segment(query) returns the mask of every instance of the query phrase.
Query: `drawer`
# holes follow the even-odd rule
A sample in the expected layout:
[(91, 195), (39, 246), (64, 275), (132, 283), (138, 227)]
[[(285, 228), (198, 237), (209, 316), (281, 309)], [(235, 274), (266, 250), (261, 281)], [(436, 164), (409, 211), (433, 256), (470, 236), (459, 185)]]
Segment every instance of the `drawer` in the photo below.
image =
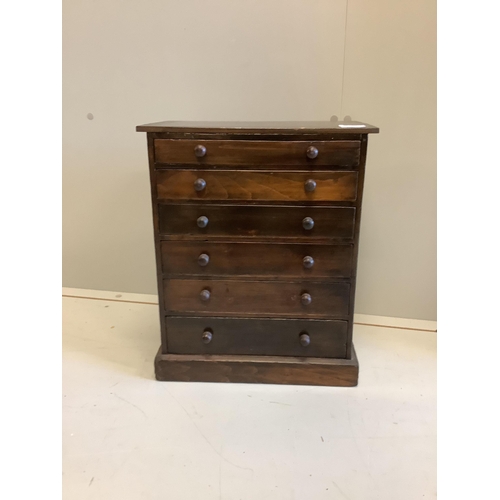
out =
[(282, 141), (200, 140), (156, 139), (154, 144), (155, 162), (166, 164), (213, 165), (283, 165), (324, 165), (348, 167), (358, 167), (360, 159), (360, 141), (355, 140), (321, 141)]
[(234, 243), (196, 242), (188, 241), (161, 241), (161, 257), (163, 273), (172, 275), (181, 274), (187, 276), (205, 276), (282, 277), (313, 278), (350, 278), (353, 264), (353, 245), (268, 244), (246, 242)]
[(160, 233), (167, 235), (255, 237), (304, 237), (312, 239), (319, 238), (344, 238), (351, 239), (354, 233), (355, 207), (314, 207), (227, 205), (175, 205), (159, 204), (159, 221)]
[(270, 315), (296, 317), (348, 318), (350, 284), (346, 282), (331, 283), (257, 281), (213, 280), (168, 279), (164, 281), (164, 294), (165, 308), (168, 314), (183, 313), (197, 313), (211, 315), (218, 315), (223, 314), (263, 316)]
[(328, 357), (345, 358), (347, 339), (347, 321), (311, 320), (260, 319), (189, 317), (166, 317), (167, 336), (167, 348), (169, 353), (178, 354), (220, 354), (243, 355)]
[(157, 191), (158, 199), (173, 200), (240, 200), (275, 201), (355, 201), (357, 193), (358, 173), (353, 171), (312, 172), (266, 171), (222, 170), (191, 170), (172, 169), (157, 171)]

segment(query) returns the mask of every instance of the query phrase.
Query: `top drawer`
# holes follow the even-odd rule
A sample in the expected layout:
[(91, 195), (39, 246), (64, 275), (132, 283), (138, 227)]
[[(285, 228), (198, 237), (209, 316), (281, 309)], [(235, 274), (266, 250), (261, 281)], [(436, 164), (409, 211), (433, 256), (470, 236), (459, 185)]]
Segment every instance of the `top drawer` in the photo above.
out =
[(342, 167), (355, 167), (359, 166), (360, 150), (360, 141), (280, 141), (200, 140), (155, 139), (155, 162), (167, 164), (218, 165), (247, 165), (255, 167), (261, 165), (287, 166), (294, 165), (302, 166), (306, 165), (317, 166), (324, 165)]

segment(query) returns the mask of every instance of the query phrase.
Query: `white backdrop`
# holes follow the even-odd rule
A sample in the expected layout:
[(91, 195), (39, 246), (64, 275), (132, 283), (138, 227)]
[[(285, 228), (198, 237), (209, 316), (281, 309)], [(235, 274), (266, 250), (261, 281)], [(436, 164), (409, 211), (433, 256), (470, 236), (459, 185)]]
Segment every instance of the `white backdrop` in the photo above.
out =
[(328, 0), (181, 0), (106, 1), (68, 0), (63, 7), (63, 286), (147, 293), (156, 293), (154, 255), (145, 134), (135, 133), (136, 124), (165, 120), (328, 120), (332, 115), (347, 116), (379, 126), (382, 134), (370, 137), (360, 247), (356, 312), (360, 313), (434, 320), (436, 315), (435, 212), (436, 127), (435, 118), (435, 6), (433, 1), (389, 0)]

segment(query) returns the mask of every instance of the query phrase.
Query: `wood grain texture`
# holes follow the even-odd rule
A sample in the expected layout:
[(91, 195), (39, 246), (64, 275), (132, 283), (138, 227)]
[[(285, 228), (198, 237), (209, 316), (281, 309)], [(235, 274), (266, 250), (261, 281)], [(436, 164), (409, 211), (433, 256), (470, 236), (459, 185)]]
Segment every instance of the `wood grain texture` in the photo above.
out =
[(362, 136), (359, 176), (357, 200), (357, 206), (355, 218), (355, 223), (353, 245), (353, 261), (355, 264), (353, 267), (353, 276), (351, 281), (351, 285), (349, 309), (349, 315), (351, 319), (348, 330), (348, 337), (347, 356), (349, 357), (351, 354), (353, 334), (353, 323), (355, 300), (355, 296), (357, 277), (357, 266), (361, 220), (361, 216), (366, 163), (368, 143), (368, 135)]
[(347, 359), (323, 358), (308, 358), (277, 356), (186, 355), (168, 354), (162, 354), (160, 349), (155, 359), (155, 376), (158, 381), (176, 381), (256, 383), (352, 387), (358, 384), (359, 364), (353, 347), (351, 357)]
[[(321, 132), (299, 133), (292, 131), (286, 134), (277, 134), (271, 130), (258, 133), (242, 131), (235, 129), (226, 132), (216, 131), (218, 132), (191, 131), (186, 129), (182, 131), (176, 131), (148, 133), (148, 136), (155, 140), (160, 139), (194, 140), (198, 141), (205, 140), (240, 140), (251, 141), (255, 140), (264, 141), (274, 141), (278, 140), (295, 141), (361, 141), (363, 134), (355, 133), (344, 134), (337, 132)], [(161, 168), (172, 168), (172, 166), (160, 162), (156, 162), (156, 167)], [(231, 168), (231, 166), (225, 166), (221, 165), (215, 166), (207, 165), (202, 168)], [(271, 167), (264, 165), (261, 168), (274, 170), (282, 168), (277, 164)], [(187, 165), (185, 166), (173, 164), (173, 167), (190, 168), (196, 168), (196, 165)], [(250, 168), (260, 168), (260, 165), (254, 165)], [(246, 169), (245, 165), (237, 168)], [(324, 168), (320, 166), (319, 169)]]
[[(228, 243), (181, 241), (161, 241), (161, 256), (162, 268), (164, 276), (179, 275), (189, 277), (215, 277), (219, 276), (255, 278), (260, 277), (275, 279), (279, 277), (286, 277), (306, 279), (315, 278), (329, 279), (336, 278), (347, 278), (351, 276), (353, 263), (352, 256), (352, 244), (337, 245), (291, 244), (234, 242)], [(308, 268), (304, 267), (303, 259), (308, 256), (312, 257), (314, 262), (312, 267)], [(202, 267), (197, 260), (201, 254), (208, 255), (208, 263)]]
[[(304, 172), (216, 170), (191, 170), (172, 169), (157, 171), (157, 184), (158, 199), (165, 200), (228, 200), (287, 201), (291, 202), (300, 201), (355, 201), (357, 192), (357, 172), (347, 171), (334, 171), (328, 172), (308, 171)], [(313, 191), (307, 191), (306, 181), (313, 181), (316, 186)], [(203, 181), (207, 185), (203, 189), (197, 190), (194, 183)]]
[[(159, 133), (172, 133), (176, 132), (191, 133), (201, 133), (222, 134), (227, 136), (231, 134), (253, 134), (257, 136), (272, 133), (276, 135), (285, 136), (289, 134), (299, 134), (303, 137), (312, 134), (358, 134), (379, 133), (379, 128), (363, 122), (355, 121), (346, 122), (330, 121), (164, 121), (137, 126), (136, 130), (140, 132)], [(345, 125), (365, 125), (361, 128), (346, 128)]]
[[(168, 315), (175, 314), (224, 315), (269, 316), (299, 318), (315, 318), (348, 319), (348, 313), (350, 284), (346, 282), (331, 283), (258, 281), (238, 281), (207, 279), (202, 280), (180, 279), (165, 279), (164, 284), (164, 293), (165, 309)], [(301, 298), (304, 293), (310, 294), (312, 300), (310, 305), (303, 305)], [(201, 291), (209, 291), (210, 298), (204, 301), (200, 297)]]
[[(169, 353), (188, 354), (220, 354), (243, 355), (323, 357), (346, 358), (347, 325), (346, 321), (269, 319), (187, 317), (167, 317), (166, 321)], [(310, 343), (307, 347), (300, 344), (299, 336), (304, 333), (310, 335)], [(203, 343), (202, 336), (205, 331), (209, 331), (212, 335), (210, 343)]]
[[(332, 166), (355, 167), (359, 164), (360, 148), (360, 141), (275, 141), (207, 140), (201, 141), (195, 140), (155, 139), (155, 155), (156, 161), (163, 164), (204, 165), (226, 165), (239, 166), (259, 164), (276, 165), (311, 165), (327, 165)], [(306, 151), (311, 146), (317, 147), (319, 153), (317, 158), (311, 159), (306, 156)], [(200, 146), (206, 148), (206, 154), (200, 158), (195, 155), (195, 148)]]
[(157, 380), (220, 381), (352, 386), (357, 384), (358, 365), (352, 344), (352, 330), (362, 197), (368, 133), (378, 133), (377, 127), (345, 128), (334, 122), (297, 123), (272, 122), (262, 123), (163, 122), (137, 127), (148, 132), (148, 140), (162, 343), (155, 362)]
[[(164, 301), (163, 292), (163, 286), (161, 264), (161, 258), (159, 220), (157, 197), (157, 185), (155, 164), (154, 149), (154, 139), (148, 134), (147, 140), (149, 169), (151, 196), (153, 223), (153, 230), (156, 259), (157, 283), (159, 302), (162, 305)], [(167, 344), (165, 318), (164, 312), (161, 305), (159, 309), (161, 342), (163, 352), (167, 353)]]
[[(312, 240), (316, 238), (352, 238), (354, 234), (354, 227), (355, 207), (308, 207), (286, 206), (261, 206), (233, 205), (229, 208), (225, 205), (212, 204), (208, 205), (195, 204), (191, 205), (159, 205), (160, 233), (167, 235), (254, 237), (278, 237), (291, 238), (304, 237)], [(308, 216), (314, 219), (314, 228), (310, 230), (305, 230), (302, 225), (302, 220)], [(202, 216), (208, 217), (210, 223), (204, 228), (197, 227), (197, 219)]]

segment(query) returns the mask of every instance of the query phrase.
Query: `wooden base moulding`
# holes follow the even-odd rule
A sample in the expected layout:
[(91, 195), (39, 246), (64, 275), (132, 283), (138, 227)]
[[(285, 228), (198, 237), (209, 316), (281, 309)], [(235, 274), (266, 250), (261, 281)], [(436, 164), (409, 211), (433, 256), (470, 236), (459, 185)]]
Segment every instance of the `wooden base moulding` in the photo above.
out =
[(158, 381), (220, 382), (286, 384), (299, 385), (334, 386), (351, 387), (357, 385), (359, 369), (357, 357), (353, 346), (351, 359), (323, 358), (303, 358), (295, 357), (208, 355), (190, 355), (164, 354), (159, 350), (155, 359), (155, 374)]

